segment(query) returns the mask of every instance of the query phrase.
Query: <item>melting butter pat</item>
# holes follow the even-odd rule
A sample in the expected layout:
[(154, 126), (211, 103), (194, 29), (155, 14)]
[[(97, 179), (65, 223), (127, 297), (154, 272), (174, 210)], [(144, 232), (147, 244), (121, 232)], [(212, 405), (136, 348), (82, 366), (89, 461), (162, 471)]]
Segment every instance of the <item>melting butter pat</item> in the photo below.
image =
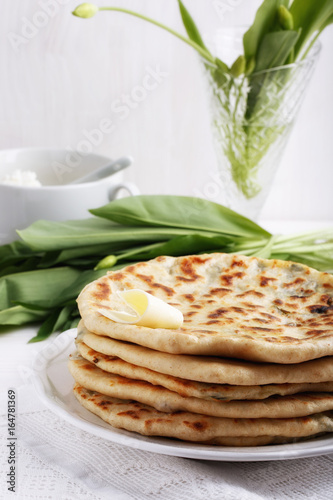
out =
[(99, 313), (115, 322), (127, 324), (134, 324), (151, 328), (158, 328), (175, 329), (180, 327), (183, 323), (183, 314), (179, 310), (160, 299), (140, 289), (134, 289), (130, 290), (117, 292), (118, 296), (133, 310), (129, 313), (124, 311), (111, 311), (108, 309), (98, 309)]

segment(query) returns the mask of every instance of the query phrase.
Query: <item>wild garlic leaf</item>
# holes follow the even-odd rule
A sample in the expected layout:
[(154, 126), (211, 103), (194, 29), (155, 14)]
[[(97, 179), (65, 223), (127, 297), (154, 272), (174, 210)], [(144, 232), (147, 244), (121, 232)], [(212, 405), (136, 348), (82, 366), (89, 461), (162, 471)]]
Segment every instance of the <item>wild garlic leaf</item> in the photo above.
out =
[(164, 229), (184, 231), (206, 235), (216, 236), (220, 234), (245, 237), (269, 236), (268, 232), (252, 221), (228, 208), (205, 199), (183, 196), (161, 195), (141, 195), (125, 198), (113, 201), (101, 208), (89, 211), (97, 216), (106, 218), (119, 224), (145, 227), (146, 232), (149, 227), (155, 227), (156, 235)]
[(47, 307), (46, 301), (55, 301), (62, 297), (65, 288), (72, 286), (82, 273), (78, 270), (68, 267), (58, 267), (58, 268), (38, 270), (33, 270), (28, 272), (12, 274), (4, 277), (0, 279), (0, 311), (8, 308), (12, 306), (14, 302), (25, 303), (38, 303), (43, 307)]
[(295, 29), (301, 28), (301, 34), (295, 48), (296, 56), (303, 52), (307, 43), (317, 31), (322, 31), (326, 26), (332, 22), (333, 17), (333, 0), (294, 0), (290, 8), (290, 12), (293, 16)]
[(62, 311), (57, 309), (51, 312), (51, 313), (46, 319), (39, 329), (36, 336), (30, 339), (28, 343), (32, 343), (37, 342), (44, 340), (50, 336), (53, 333), (55, 325), (61, 312)]
[(19, 305), (15, 305), (1, 311), (0, 312), (0, 325), (23, 325), (31, 323), (40, 321), (49, 315), (49, 311), (41, 310), (33, 310)]
[(277, 9), (281, 2), (278, 0), (264, 0), (257, 12), (253, 23), (246, 33), (244, 34), (243, 39), (244, 53), (247, 59), (251, 57), (256, 56), (258, 49), (265, 34), (269, 32), (273, 26), (276, 19)]
[(263, 38), (258, 51), (257, 60), (255, 71), (256, 72), (280, 66), (282, 66), (285, 62), (292, 49), (295, 45), (299, 36), (299, 32), (290, 30), (288, 31), (279, 31), (265, 34)]
[(209, 51), (205, 45), (203, 41), (200, 33), (193, 19), (181, 0), (178, 0), (178, 1), (180, 12), (184, 26), (188, 35), (190, 39), (209, 53)]
[(142, 260), (148, 260), (162, 255), (177, 256), (217, 251), (226, 252), (231, 244), (232, 246), (233, 239), (230, 237), (221, 236), (211, 237), (199, 235), (189, 235), (172, 239), (167, 242), (154, 245), (144, 248), (140, 248), (136, 251), (120, 254), (117, 261), (121, 261), (130, 258), (134, 258), (139, 261)]
[[(43, 221), (37, 221), (27, 228), (19, 232), (22, 239), (33, 248), (43, 251), (61, 251), (69, 249), (76, 249), (89, 246), (93, 243), (97, 246), (109, 244), (109, 253), (136, 244), (160, 241), (164, 241), (174, 237), (192, 232), (191, 230), (174, 228), (161, 227), (157, 228), (149, 227), (129, 227), (111, 223), (111, 221), (95, 218), (79, 220), (59, 222)], [(91, 211), (97, 214), (103, 213), (104, 207)]]

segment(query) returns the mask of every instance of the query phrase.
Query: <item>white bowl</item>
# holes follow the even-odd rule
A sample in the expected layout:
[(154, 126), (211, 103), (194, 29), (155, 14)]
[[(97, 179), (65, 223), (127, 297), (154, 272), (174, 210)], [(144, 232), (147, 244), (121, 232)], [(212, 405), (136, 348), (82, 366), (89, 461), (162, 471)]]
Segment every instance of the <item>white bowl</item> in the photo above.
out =
[[(115, 198), (120, 190), (124, 189), (131, 195), (139, 194), (137, 187), (131, 183), (123, 183), (121, 172), (97, 181), (70, 185), (69, 183), (110, 162), (110, 158), (95, 154), (85, 154), (75, 151), (36, 148), (0, 150), (0, 244), (8, 243), (18, 238), (16, 230), (25, 228), (37, 220), (41, 219), (57, 221), (86, 218), (91, 216), (88, 210), (102, 206)], [(17, 170), (35, 172), (42, 186), (38, 187), (1, 184), (1, 179), (7, 174), (11, 175)]]

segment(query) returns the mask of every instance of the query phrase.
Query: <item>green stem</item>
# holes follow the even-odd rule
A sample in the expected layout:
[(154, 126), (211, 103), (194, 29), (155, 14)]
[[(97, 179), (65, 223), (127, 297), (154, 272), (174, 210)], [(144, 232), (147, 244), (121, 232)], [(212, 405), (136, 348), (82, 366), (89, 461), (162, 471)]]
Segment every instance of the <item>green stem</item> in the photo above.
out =
[(311, 240), (322, 239), (331, 239), (333, 235), (333, 232), (331, 228), (327, 228), (327, 229), (318, 230), (314, 231), (310, 231), (305, 233), (299, 233), (286, 235), (284, 236), (280, 235), (278, 241), (279, 244), (283, 242), (289, 243), (290, 242), (303, 242)]
[(306, 253), (315, 252), (319, 250), (322, 251), (328, 251), (333, 250), (333, 243), (329, 243), (325, 244), (319, 244), (304, 246), (303, 245), (299, 246), (291, 244), (284, 247), (274, 246), (274, 251), (287, 251), (291, 253)]
[(167, 31), (177, 37), (181, 40), (189, 45), (197, 51), (203, 57), (211, 63), (215, 65), (215, 58), (207, 51), (191, 40), (183, 36), (177, 32), (170, 28), (150, 18), (138, 13), (132, 11), (127, 9), (116, 7), (100, 7), (98, 11), (116, 11), (121, 12), (137, 17), (153, 24)]
[(256, 240), (244, 243), (240, 242), (239, 244), (238, 241), (235, 245), (235, 248), (237, 252), (241, 250), (244, 250), (256, 248), (261, 248), (261, 247), (266, 245), (268, 240), (267, 238), (265, 239), (259, 239), (261, 240), (256, 239)]
[(117, 254), (118, 261), (119, 260), (127, 259), (129, 257), (135, 256), (137, 254), (143, 253), (143, 252), (155, 249), (164, 244), (168, 241), (166, 240), (167, 241), (163, 241), (149, 245), (138, 247), (140, 248), (135, 248), (126, 252)]
[[(313, 38), (309, 44), (307, 48), (302, 56), (301, 60), (304, 60), (307, 56), (314, 44), (320, 35), (321, 33), (320, 29)], [(300, 51), (300, 49), (298, 52), (298, 56)]]
[[(241, 91), (239, 91), (236, 100), (233, 115), (233, 121), (236, 126), (236, 116), (239, 103), (241, 96)], [(246, 78), (246, 76), (244, 75), (241, 82), (240, 86), (238, 90), (242, 89), (244, 82)]]

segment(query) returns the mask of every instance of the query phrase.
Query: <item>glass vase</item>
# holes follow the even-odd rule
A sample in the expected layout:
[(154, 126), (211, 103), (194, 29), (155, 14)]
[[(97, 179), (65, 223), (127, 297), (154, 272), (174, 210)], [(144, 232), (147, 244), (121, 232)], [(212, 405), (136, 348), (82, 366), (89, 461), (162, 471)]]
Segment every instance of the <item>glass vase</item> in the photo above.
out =
[[(233, 77), (216, 67), (204, 62), (204, 69), (210, 101), (210, 108), (213, 136), (217, 159), (219, 182), (219, 197), (218, 202), (256, 221), (267, 197), (301, 103), (320, 51), (320, 45), (317, 41), (306, 57), (298, 62), (280, 67), (253, 73), (249, 76)], [(229, 31), (217, 37), (215, 46), (210, 49), (224, 61), (228, 61), (228, 54), (221, 53), (218, 48), (221, 44), (229, 55), (230, 63), (242, 52), (240, 36)]]

